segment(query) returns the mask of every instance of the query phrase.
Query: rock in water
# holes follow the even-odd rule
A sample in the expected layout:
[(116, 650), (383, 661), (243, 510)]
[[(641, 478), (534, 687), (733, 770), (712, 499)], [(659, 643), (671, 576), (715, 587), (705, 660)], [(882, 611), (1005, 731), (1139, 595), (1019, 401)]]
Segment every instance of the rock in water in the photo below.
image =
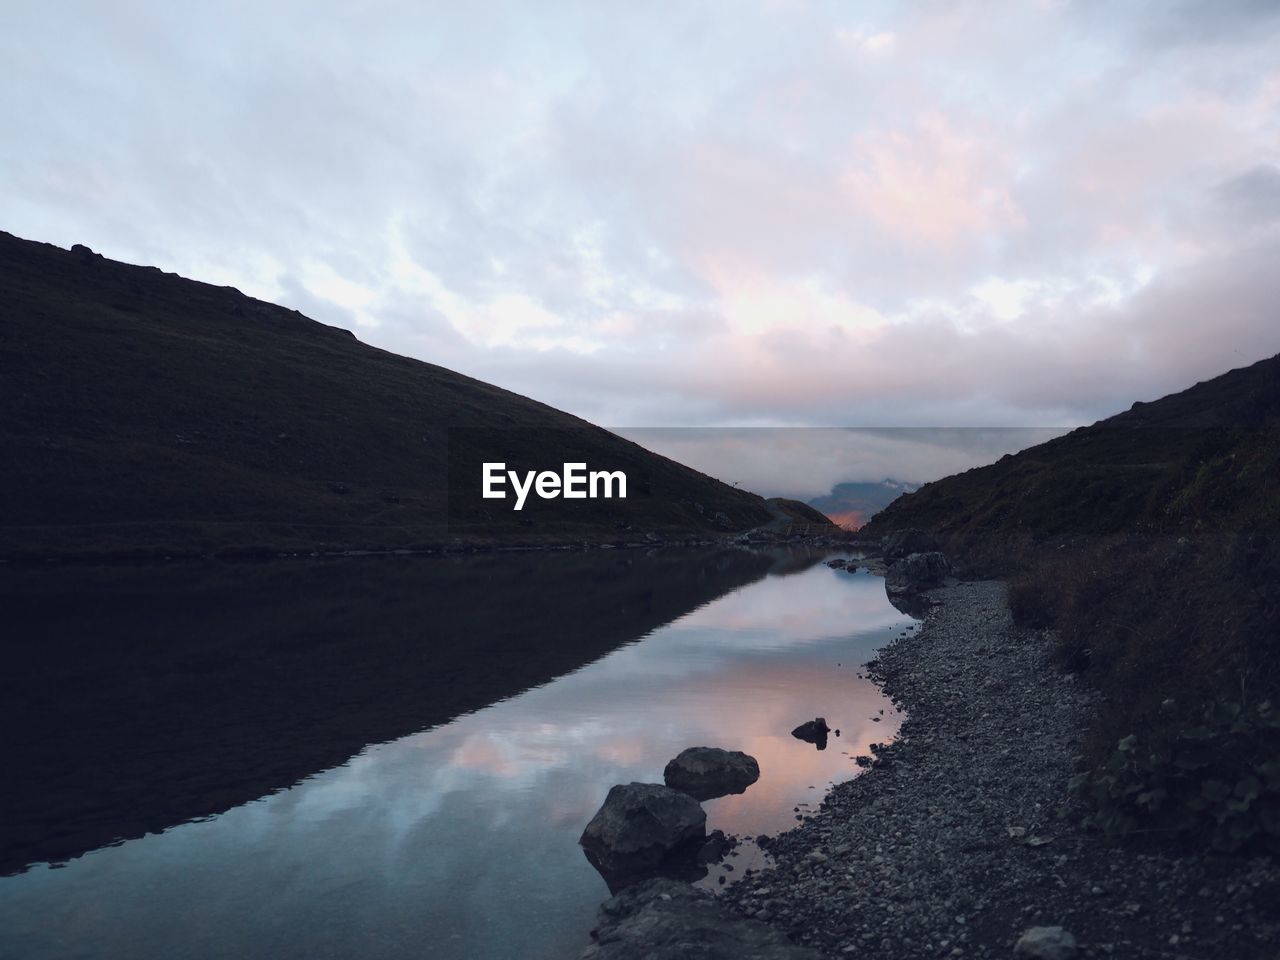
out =
[(1027, 930), (1016, 943), (1013, 956), (1030, 960), (1073, 960), (1077, 954), (1077, 946), (1074, 936), (1059, 926), (1050, 927), (1033, 927)]
[(824, 750), (827, 745), (830, 728), (823, 717), (818, 717), (811, 721), (808, 721), (793, 729), (792, 736), (815, 745), (820, 750)]
[(706, 815), (697, 801), (687, 794), (662, 785), (633, 782), (612, 787), (603, 805), (588, 824), (579, 841), (592, 864), (613, 884), (621, 878), (656, 872), (663, 863), (677, 853), (699, 843), (705, 836)]
[(701, 864), (708, 864), (718, 862), (723, 859), (726, 853), (735, 845), (737, 841), (732, 842), (721, 830), (715, 830), (709, 834), (706, 841), (698, 851), (695, 860)]
[(742, 792), (759, 778), (760, 772), (757, 760), (742, 752), (709, 747), (692, 747), (683, 751), (666, 765), (663, 778), (667, 786), (688, 794), (699, 801)]
[(782, 933), (758, 921), (744, 919), (732, 913), (709, 894), (678, 881), (657, 878), (629, 888), (604, 903), (599, 909), (597, 929), (593, 931), (594, 942), (580, 955), (580, 960), (705, 960), (818, 960), (817, 952), (791, 943)]
[(925, 553), (913, 553), (891, 565), (886, 574), (886, 588), (891, 591), (918, 590), (941, 585), (950, 570), (949, 562), (942, 553), (934, 551)]
[(885, 536), (881, 543), (881, 550), (886, 564), (902, 559), (913, 553), (921, 553), (937, 551), (940, 545), (936, 537), (926, 531), (918, 529), (907, 529), (893, 532)]

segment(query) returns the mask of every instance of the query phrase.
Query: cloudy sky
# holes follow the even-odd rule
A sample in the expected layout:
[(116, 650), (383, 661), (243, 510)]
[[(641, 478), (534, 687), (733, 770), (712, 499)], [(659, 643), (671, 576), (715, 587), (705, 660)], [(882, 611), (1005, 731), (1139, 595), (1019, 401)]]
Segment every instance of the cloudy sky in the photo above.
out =
[(1272, 2), (1010, 2), (898, 4), (765, 0), (695, 3), (300, 2), (7, 0), (0, 18), (0, 230), (228, 284), (354, 330), (363, 341), (451, 367), (612, 426), (1041, 426), (1083, 423), (1280, 350), (1280, 5)]

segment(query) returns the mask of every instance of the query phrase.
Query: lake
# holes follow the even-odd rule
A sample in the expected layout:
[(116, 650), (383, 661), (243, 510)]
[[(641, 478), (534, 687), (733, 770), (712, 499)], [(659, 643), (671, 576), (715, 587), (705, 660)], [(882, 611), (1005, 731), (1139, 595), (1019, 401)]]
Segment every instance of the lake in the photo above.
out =
[[(475, 648), (470, 670), (512, 680), (511, 693), (447, 721), (365, 747), (254, 800), (144, 835), (122, 809), (75, 814), (94, 825), (79, 836), (115, 831), (122, 840), (52, 867), (44, 863), (0, 880), (0, 955), (37, 958), (170, 957), (565, 958), (582, 950), (607, 887), (576, 844), (582, 830), (615, 782), (660, 782), (665, 763), (688, 745), (745, 750), (760, 762), (761, 778), (743, 794), (707, 801), (708, 828), (746, 836), (783, 831), (819, 804), (828, 786), (858, 774), (852, 758), (894, 735), (900, 719), (876, 687), (858, 674), (875, 649), (915, 623), (890, 605), (879, 577), (830, 569), (817, 554), (722, 552), (700, 558), (593, 557), (618, 569), (595, 583), (601, 609), (583, 596), (582, 558), (532, 557), (421, 561), (389, 571), (372, 560), (311, 585), (328, 591), (320, 618), (293, 618), (314, 644), (318, 621), (333, 626), (338, 583), (352, 584), (337, 622), (344, 637), (364, 624), (384, 645), (392, 622), (383, 580), (430, 595), (444, 563), (458, 582), (484, 581), (483, 610), (460, 618), (432, 649)], [(281, 735), (270, 712), (242, 730), (239, 694), (226, 693), (223, 723), (190, 724), (195, 763), (227, 782), (255, 763), (269, 780), (249, 778), (248, 791), (287, 773), (272, 746)], [(334, 741), (346, 709), (359, 736), (378, 736), (388, 716), (413, 724), (412, 711), (357, 708), (359, 688), (339, 687), (326, 670), (322, 691), (342, 690), (329, 707), (290, 693), (291, 714), (304, 710), (316, 737)], [(577, 650), (583, 641), (565, 623), (575, 610), (610, 640), (606, 651), (585, 650), (587, 662), (521, 692), (517, 659), (562, 641)], [(170, 809), (148, 811), (149, 829), (191, 810), (194, 799), (169, 781), (197, 775), (169, 756), (173, 742), (148, 740), (157, 792), (173, 799)], [(424, 681), (405, 666), (411, 689), (369, 688), (384, 704), (442, 699), (451, 674)], [(61, 633), (103, 623), (102, 613), (54, 618), (56, 590), (24, 612), (28, 634), (49, 618)], [(791, 728), (818, 715), (840, 730), (823, 751), (790, 735)], [(248, 683), (243, 647), (215, 660), (216, 687)], [(763, 862), (752, 844), (702, 882), (710, 885)], [(165, 604), (161, 619), (169, 637), (205, 600)], [(147, 579), (173, 601), (182, 572), (113, 574)], [(511, 638), (490, 649), (480, 633), (496, 612)], [(235, 616), (265, 616), (259, 604), (193, 631), (232, 632)], [(146, 761), (111, 743), (144, 789)], [(178, 690), (152, 721), (180, 716)], [(59, 790), (84, 789), (66, 769)], [(87, 596), (118, 597), (117, 583)], [(405, 614), (420, 626), (422, 610), (410, 603)], [(29, 831), (45, 829), (23, 809)], [(209, 730), (235, 729), (225, 742)], [(117, 736), (140, 735), (127, 723)], [(195, 645), (207, 659), (209, 640)]]

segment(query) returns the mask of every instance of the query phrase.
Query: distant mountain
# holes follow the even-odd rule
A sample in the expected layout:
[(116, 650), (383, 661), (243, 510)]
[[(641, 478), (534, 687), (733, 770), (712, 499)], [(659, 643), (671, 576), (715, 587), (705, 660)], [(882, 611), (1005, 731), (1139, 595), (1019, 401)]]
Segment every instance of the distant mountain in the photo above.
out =
[[(728, 486), (549, 406), (433, 365), (364, 345), (348, 332), (221, 287), (103, 258), (82, 246), (66, 250), (0, 233), (0, 498), (0, 556), (187, 554), (397, 548), (477, 541), (597, 540), (742, 531), (769, 521), (773, 515), (760, 497)], [(500, 459), (513, 469), (557, 469), (566, 461), (628, 474), (628, 499), (538, 501), (522, 512), (480, 495), (480, 463)]]
[(833, 487), (831, 493), (811, 499), (807, 503), (845, 529), (858, 530), (874, 515), (905, 493), (910, 493), (919, 488), (918, 484), (886, 478), (879, 482), (844, 482)]

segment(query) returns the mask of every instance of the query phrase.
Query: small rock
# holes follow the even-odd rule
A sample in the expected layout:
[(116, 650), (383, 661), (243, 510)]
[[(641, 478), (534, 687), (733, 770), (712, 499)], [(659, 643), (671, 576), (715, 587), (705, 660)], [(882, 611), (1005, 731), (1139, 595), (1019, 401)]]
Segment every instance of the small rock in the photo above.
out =
[(1074, 936), (1060, 926), (1033, 927), (1024, 932), (1015, 945), (1014, 956), (1031, 960), (1072, 960), (1077, 954), (1077, 946)]
[(729, 848), (729, 844), (724, 832), (715, 829), (708, 837), (706, 841), (698, 851), (695, 858), (697, 862), (707, 864), (716, 862), (722, 859)]
[(824, 718), (818, 717), (813, 720), (805, 722), (792, 730), (792, 736), (796, 738), (816, 745), (819, 750), (825, 749), (831, 728), (827, 724)]

